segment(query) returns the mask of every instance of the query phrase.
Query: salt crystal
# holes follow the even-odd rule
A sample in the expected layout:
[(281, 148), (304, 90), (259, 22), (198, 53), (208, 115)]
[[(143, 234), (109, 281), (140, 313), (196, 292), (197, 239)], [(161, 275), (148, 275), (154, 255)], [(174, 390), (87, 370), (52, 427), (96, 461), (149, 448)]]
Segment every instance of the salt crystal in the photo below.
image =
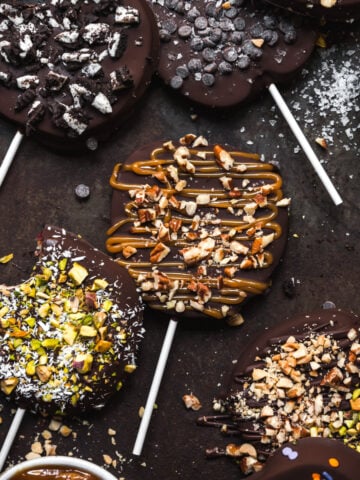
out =
[[(294, 93), (294, 98), (302, 98), (311, 108), (302, 111), (298, 109), (299, 103), (296, 99), (291, 107), (298, 112), (299, 122), (308, 126), (314, 124), (314, 110), (317, 115), (324, 118), (324, 123), (322, 129), (322, 136), (330, 141), (336, 135), (338, 142), (341, 142), (341, 137), (346, 135), (347, 139), (354, 141), (355, 134), (360, 128), (360, 124), (354, 113), (359, 111), (360, 84), (357, 80), (357, 76), (354, 72), (358, 71), (357, 57), (354, 50), (347, 49), (340, 44), (325, 50), (318, 50), (322, 61), (317, 70), (311, 73), (311, 78), (308, 70), (303, 70), (302, 74), (307, 81), (299, 87), (300, 91)], [(328, 121), (331, 113), (332, 120)], [(352, 149), (356, 146), (353, 142)], [(345, 149), (350, 147), (345, 145)]]

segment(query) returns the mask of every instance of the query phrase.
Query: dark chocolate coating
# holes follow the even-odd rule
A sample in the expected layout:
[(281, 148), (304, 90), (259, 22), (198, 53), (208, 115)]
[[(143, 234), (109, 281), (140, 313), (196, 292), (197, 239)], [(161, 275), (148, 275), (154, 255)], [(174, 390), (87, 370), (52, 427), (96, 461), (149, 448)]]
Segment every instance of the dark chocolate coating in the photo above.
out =
[[(353, 480), (355, 473), (360, 467), (360, 454), (352, 449), (346, 446), (338, 440), (327, 438), (306, 438), (300, 440), (295, 443), (285, 444), (270, 457), (262, 471), (251, 476), (251, 480), (287, 480), (290, 478), (293, 480), (313, 480), (317, 478), (320, 480)], [(338, 466), (331, 466), (331, 459), (335, 459), (339, 462)]]
[[(184, 11), (179, 6), (185, 2), (166, 0), (149, 0), (158, 20), (161, 42), (160, 51), (159, 74), (165, 82), (190, 100), (209, 107), (231, 107), (248, 101), (272, 83), (287, 82), (302, 67), (312, 53), (316, 39), (316, 32), (304, 21), (287, 14), (279, 15), (277, 11), (269, 7), (254, 8), (250, 1), (225, 2), (223, 7), (216, 2), (198, 0), (191, 2), (191, 8)], [(261, 46), (255, 46), (254, 41), (264, 41)], [(198, 12), (193, 14), (194, 8)]]
[[(125, 163), (115, 167), (111, 183), (113, 187), (111, 218), (112, 227), (107, 242), (109, 252), (116, 254), (119, 262), (126, 267), (136, 281), (144, 300), (150, 307), (178, 317), (229, 319), (237, 315), (241, 304), (251, 297), (264, 293), (271, 286), (271, 276), (283, 253), (286, 244), (288, 216), (287, 203), (283, 206), (276, 205), (282, 198), (282, 178), (273, 165), (261, 162), (259, 156), (240, 152), (235, 149), (227, 148), (235, 160), (233, 167), (228, 171), (219, 166), (215, 159), (214, 146), (184, 147), (173, 141), (176, 152), (170, 152), (159, 143), (141, 148), (132, 154)], [(153, 202), (143, 203), (128, 194), (138, 189), (143, 191), (146, 184), (162, 192)], [(190, 173), (182, 170), (174, 159), (176, 153), (184, 148), (189, 150), (189, 162), (196, 170)], [(168, 249), (167, 255), (159, 261), (151, 260), (154, 250), (158, 244), (164, 249)], [(173, 183), (167, 168), (177, 170), (179, 183), (186, 182), (185, 189), (176, 191), (177, 181)], [(257, 253), (253, 250), (255, 241), (262, 242), (268, 235), (273, 236), (272, 241)], [(212, 244), (202, 258), (196, 248), (202, 249), (208, 240)], [(262, 207), (257, 203), (267, 188), (271, 189)], [(155, 217), (141, 220), (140, 216), (146, 211), (156, 212)], [(124, 253), (128, 246), (136, 247), (136, 252), (127, 258)], [(154, 269), (165, 275), (165, 279), (154, 280)], [(230, 179), (231, 189), (221, 183), (222, 176)], [(240, 243), (247, 249), (247, 253), (236, 251)], [(189, 252), (195, 255), (194, 261), (190, 261), (186, 256)], [(164, 173), (168, 176), (166, 182), (158, 180)], [(254, 212), (250, 212), (252, 204), (255, 208)], [(190, 213), (187, 207), (195, 207)], [(205, 153), (206, 159), (199, 157)], [(160, 232), (165, 229), (164, 237)]]
[[(143, 306), (133, 283), (118, 264), (77, 235), (53, 226), (46, 226), (39, 237), (37, 251), (39, 258), (30, 279), (15, 287), (5, 287), (5, 291), (0, 290), (0, 304), (9, 310), (1, 315), (0, 368), (1, 389), (12, 397), (19, 406), (35, 412), (65, 414), (78, 414), (88, 410), (102, 408), (107, 401), (121, 386), (127, 375), (136, 368), (136, 356), (143, 334), (142, 322)], [(75, 281), (71, 273), (78, 263), (88, 273), (82, 281)], [(16, 387), (6, 392), (8, 378), (17, 380)], [(35, 368), (44, 368), (39, 372)], [(33, 371), (29, 370), (32, 363)]]
[(274, 5), (288, 10), (294, 13), (299, 13), (322, 20), (326, 20), (336, 22), (350, 22), (360, 18), (360, 4), (359, 0), (337, 0), (332, 7), (326, 7), (321, 4), (321, 0), (265, 0)]
[[(0, 65), (0, 114), (16, 124), (20, 130), (57, 149), (66, 150), (85, 148), (88, 139), (91, 144), (90, 149), (96, 148), (96, 142), (104, 140), (127, 118), (148, 87), (157, 64), (159, 42), (155, 19), (148, 5), (140, 0), (131, 0), (110, 2), (89, 0), (85, 2), (47, 2), (14, 2), (9, 12), (5, 4), (0, 12), (0, 23), (8, 27), (1, 32)], [(139, 18), (130, 23), (115, 21), (115, 8), (121, 7), (133, 9)], [(26, 89), (18, 88), (17, 79), (25, 75), (37, 76), (37, 83)], [(121, 79), (115, 87), (111, 75), (114, 71)], [(22, 18), (21, 26), (13, 23), (12, 17)], [(81, 51), (83, 56), (81, 61), (72, 59)], [(81, 123), (80, 127), (73, 128), (75, 118)], [(70, 120), (65, 109), (69, 109)]]

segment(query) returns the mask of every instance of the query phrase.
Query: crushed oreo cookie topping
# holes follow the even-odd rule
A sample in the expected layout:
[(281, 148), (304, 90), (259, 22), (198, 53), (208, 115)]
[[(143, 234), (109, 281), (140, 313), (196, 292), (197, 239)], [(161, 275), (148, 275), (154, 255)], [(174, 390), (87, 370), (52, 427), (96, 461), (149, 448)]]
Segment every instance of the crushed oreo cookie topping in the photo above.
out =
[[(74, 138), (82, 136), (121, 113), (120, 109), (127, 105), (125, 99), (133, 103), (139, 97), (139, 86), (148, 83), (153, 67), (152, 63), (156, 25), (150, 25), (153, 20), (150, 9), (146, 9), (138, 0), (108, 2), (91, 0), (83, 1), (53, 0), (39, 3), (13, 2), (0, 4), (0, 86), (2, 97), (8, 98), (1, 110), (5, 116), (23, 126), (27, 135), (35, 131)], [(129, 58), (137, 56), (138, 66)]]

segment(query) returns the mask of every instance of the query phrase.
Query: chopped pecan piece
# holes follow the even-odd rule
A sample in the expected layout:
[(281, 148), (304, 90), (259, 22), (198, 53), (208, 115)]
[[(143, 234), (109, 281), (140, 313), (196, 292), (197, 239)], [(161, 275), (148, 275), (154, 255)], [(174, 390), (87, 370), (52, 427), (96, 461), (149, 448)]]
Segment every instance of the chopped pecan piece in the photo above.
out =
[(156, 246), (151, 250), (150, 255), (150, 259), (151, 263), (159, 263), (169, 254), (170, 250), (171, 249), (161, 242), (160, 242), (156, 244)]
[(225, 170), (229, 170), (233, 167), (234, 161), (234, 160), (231, 156), (223, 147), (219, 145), (215, 145), (213, 151), (214, 149), (214, 154), (217, 162), (221, 168)]
[(146, 223), (155, 220), (157, 216), (155, 209), (149, 208), (147, 209), (139, 209), (138, 211), (138, 215), (139, 221), (142, 223)]
[(214, 249), (215, 245), (215, 240), (209, 237), (199, 242), (197, 246), (190, 247), (180, 250), (180, 252), (183, 256), (184, 260), (186, 264), (191, 265), (197, 263), (206, 258), (211, 254)]
[(162, 146), (163, 146), (164, 149), (169, 151), (174, 152), (176, 149), (172, 141), (170, 140), (171, 141), (164, 142)]
[(172, 218), (169, 222), (169, 229), (173, 232), (178, 232), (180, 229), (182, 225), (182, 220), (177, 218)]
[(181, 145), (189, 145), (193, 143), (196, 138), (196, 135), (194, 134), (189, 133), (180, 138), (179, 141)]
[(204, 283), (198, 282), (197, 292), (200, 304), (201, 303), (207, 303), (210, 299), (212, 294), (210, 288), (206, 285)]
[(343, 374), (341, 370), (337, 367), (334, 367), (324, 376), (321, 382), (322, 387), (324, 385), (331, 387), (336, 387), (342, 382), (343, 378)]
[(137, 250), (136, 248), (129, 245), (127, 245), (122, 251), (122, 256), (123, 254), (124, 258), (129, 258), (137, 252)]
[(191, 409), (195, 411), (199, 410), (202, 406), (199, 400), (196, 396), (191, 393), (192, 394), (187, 394), (182, 397), (182, 398), (187, 409)]
[(200, 135), (194, 141), (192, 145), (193, 149), (194, 148), (201, 146), (208, 146), (208, 142), (206, 138)]

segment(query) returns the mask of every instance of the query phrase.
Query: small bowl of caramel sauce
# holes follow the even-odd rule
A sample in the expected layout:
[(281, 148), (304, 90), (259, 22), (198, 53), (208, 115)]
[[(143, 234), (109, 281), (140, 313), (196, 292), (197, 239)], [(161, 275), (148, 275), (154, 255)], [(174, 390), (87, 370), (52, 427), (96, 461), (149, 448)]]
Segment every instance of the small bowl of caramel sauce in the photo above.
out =
[(61, 456), (50, 456), (46, 457), (41, 457), (22, 462), (9, 468), (0, 474), (0, 480), (117, 480), (117, 478), (103, 468), (86, 460), (73, 457)]

